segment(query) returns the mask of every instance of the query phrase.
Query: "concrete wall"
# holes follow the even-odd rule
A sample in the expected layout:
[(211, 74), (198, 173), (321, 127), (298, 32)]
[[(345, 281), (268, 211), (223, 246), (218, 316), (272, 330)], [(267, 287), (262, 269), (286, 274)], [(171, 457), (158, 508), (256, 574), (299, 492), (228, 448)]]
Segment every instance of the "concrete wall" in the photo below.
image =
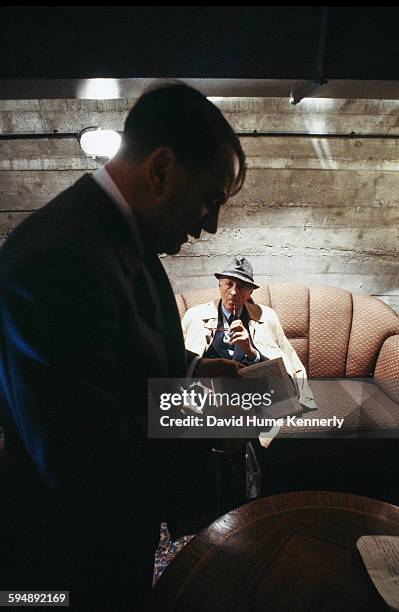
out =
[[(399, 312), (399, 102), (387, 100), (352, 100), (306, 99), (296, 106), (289, 105), (287, 98), (234, 98), (214, 100), (237, 131), (252, 131), (384, 134), (397, 135), (397, 139), (324, 138), (294, 137), (246, 137), (241, 140), (249, 161), (246, 185), (221, 211), (219, 232), (215, 236), (205, 235), (198, 241), (186, 244), (178, 256), (162, 258), (176, 291), (208, 286), (213, 283), (213, 272), (221, 269), (233, 255), (240, 253), (249, 257), (254, 266), (256, 280), (261, 283), (282, 282), (298, 282), (342, 287), (354, 292), (378, 295)], [(28, 214), (78, 178), (84, 172), (98, 167), (99, 163), (83, 156), (76, 141), (68, 139), (0, 141), (0, 239)], [(120, 129), (132, 100), (71, 100), (0, 100), (0, 132), (76, 132), (89, 125)]]

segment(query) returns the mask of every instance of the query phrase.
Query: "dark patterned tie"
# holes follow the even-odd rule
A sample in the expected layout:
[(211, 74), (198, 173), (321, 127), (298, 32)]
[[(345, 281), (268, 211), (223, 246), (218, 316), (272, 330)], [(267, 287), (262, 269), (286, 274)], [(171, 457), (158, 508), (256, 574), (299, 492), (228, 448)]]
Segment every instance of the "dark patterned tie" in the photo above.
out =
[[(232, 356), (229, 357), (237, 361), (241, 361), (244, 357), (245, 355), (244, 351), (240, 348), (238, 344), (234, 344), (234, 352)], [(233, 321), (238, 320), (237, 316), (233, 314), (230, 314), (229, 318), (228, 316), (228, 320), (230, 327), (233, 322)], [(247, 329), (247, 327), (244, 323), (244, 327), (246, 327)]]

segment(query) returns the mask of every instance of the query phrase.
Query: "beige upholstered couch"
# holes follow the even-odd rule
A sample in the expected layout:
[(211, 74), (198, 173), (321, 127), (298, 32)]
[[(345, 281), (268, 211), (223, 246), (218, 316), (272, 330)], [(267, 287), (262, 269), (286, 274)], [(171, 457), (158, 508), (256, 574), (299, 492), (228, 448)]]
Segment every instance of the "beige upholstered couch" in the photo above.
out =
[[(253, 292), (254, 301), (272, 307), (277, 313), (286, 335), (297, 352), (310, 378), (331, 377), (374, 377), (374, 382), (393, 400), (399, 403), (399, 318), (392, 309), (377, 298), (365, 295), (356, 295), (342, 289), (318, 286), (308, 287), (297, 284), (275, 284), (262, 286)], [(217, 298), (219, 290), (215, 289), (200, 289), (177, 295), (176, 297), (181, 317), (192, 306)]]
[[(270, 306), (277, 312), (285, 332), (306, 368), (318, 407), (317, 416), (345, 416), (346, 423), (339, 436), (347, 439), (325, 439), (292, 439), (284, 428), (266, 451), (267, 461), (265, 468), (272, 486), (265, 493), (302, 488), (333, 488), (377, 496), (399, 503), (399, 471), (392, 474), (393, 462), (399, 464), (399, 359), (399, 318), (392, 309), (377, 298), (365, 295), (357, 295), (343, 289), (319, 286), (308, 287), (297, 284), (272, 284), (262, 286), (253, 293), (253, 301)], [(176, 296), (181, 317), (188, 307), (218, 298), (217, 285), (212, 289), (195, 290)], [(391, 494), (392, 479), (397, 483), (397, 493)], [(326, 378), (342, 382), (338, 383), (323, 382)]]

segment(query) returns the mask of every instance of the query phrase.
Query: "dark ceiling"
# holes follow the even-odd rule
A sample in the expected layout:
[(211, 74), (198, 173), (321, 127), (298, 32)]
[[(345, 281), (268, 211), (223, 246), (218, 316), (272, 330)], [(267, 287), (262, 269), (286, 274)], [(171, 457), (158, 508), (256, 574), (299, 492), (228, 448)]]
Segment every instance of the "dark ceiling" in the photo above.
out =
[[(162, 77), (277, 79), (314, 79), (318, 54), (322, 8), (317, 6), (309, 7), (178, 7), (135, 6), (131, 7), (14, 7), (1, 8), (0, 78), (78, 78), (111, 77), (117, 78)], [(398, 40), (399, 7), (328, 7), (323, 76), (328, 79), (399, 79)]]

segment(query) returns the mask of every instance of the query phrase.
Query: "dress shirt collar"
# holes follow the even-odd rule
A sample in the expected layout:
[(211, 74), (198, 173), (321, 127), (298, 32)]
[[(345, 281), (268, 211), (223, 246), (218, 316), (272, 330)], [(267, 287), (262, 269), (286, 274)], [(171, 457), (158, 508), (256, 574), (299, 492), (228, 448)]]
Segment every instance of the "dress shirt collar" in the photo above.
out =
[[(229, 318), (232, 313), (226, 309), (223, 304), (221, 304), (222, 312), (226, 320), (229, 321)], [(243, 309), (243, 307), (240, 307), (242, 308), (238, 311), (236, 311), (236, 317), (239, 318)]]
[(136, 244), (140, 254), (143, 255), (144, 251), (141, 233), (134, 215), (133, 211), (108, 172), (104, 166), (95, 172), (92, 176), (97, 183), (106, 193), (126, 220), (134, 237)]

